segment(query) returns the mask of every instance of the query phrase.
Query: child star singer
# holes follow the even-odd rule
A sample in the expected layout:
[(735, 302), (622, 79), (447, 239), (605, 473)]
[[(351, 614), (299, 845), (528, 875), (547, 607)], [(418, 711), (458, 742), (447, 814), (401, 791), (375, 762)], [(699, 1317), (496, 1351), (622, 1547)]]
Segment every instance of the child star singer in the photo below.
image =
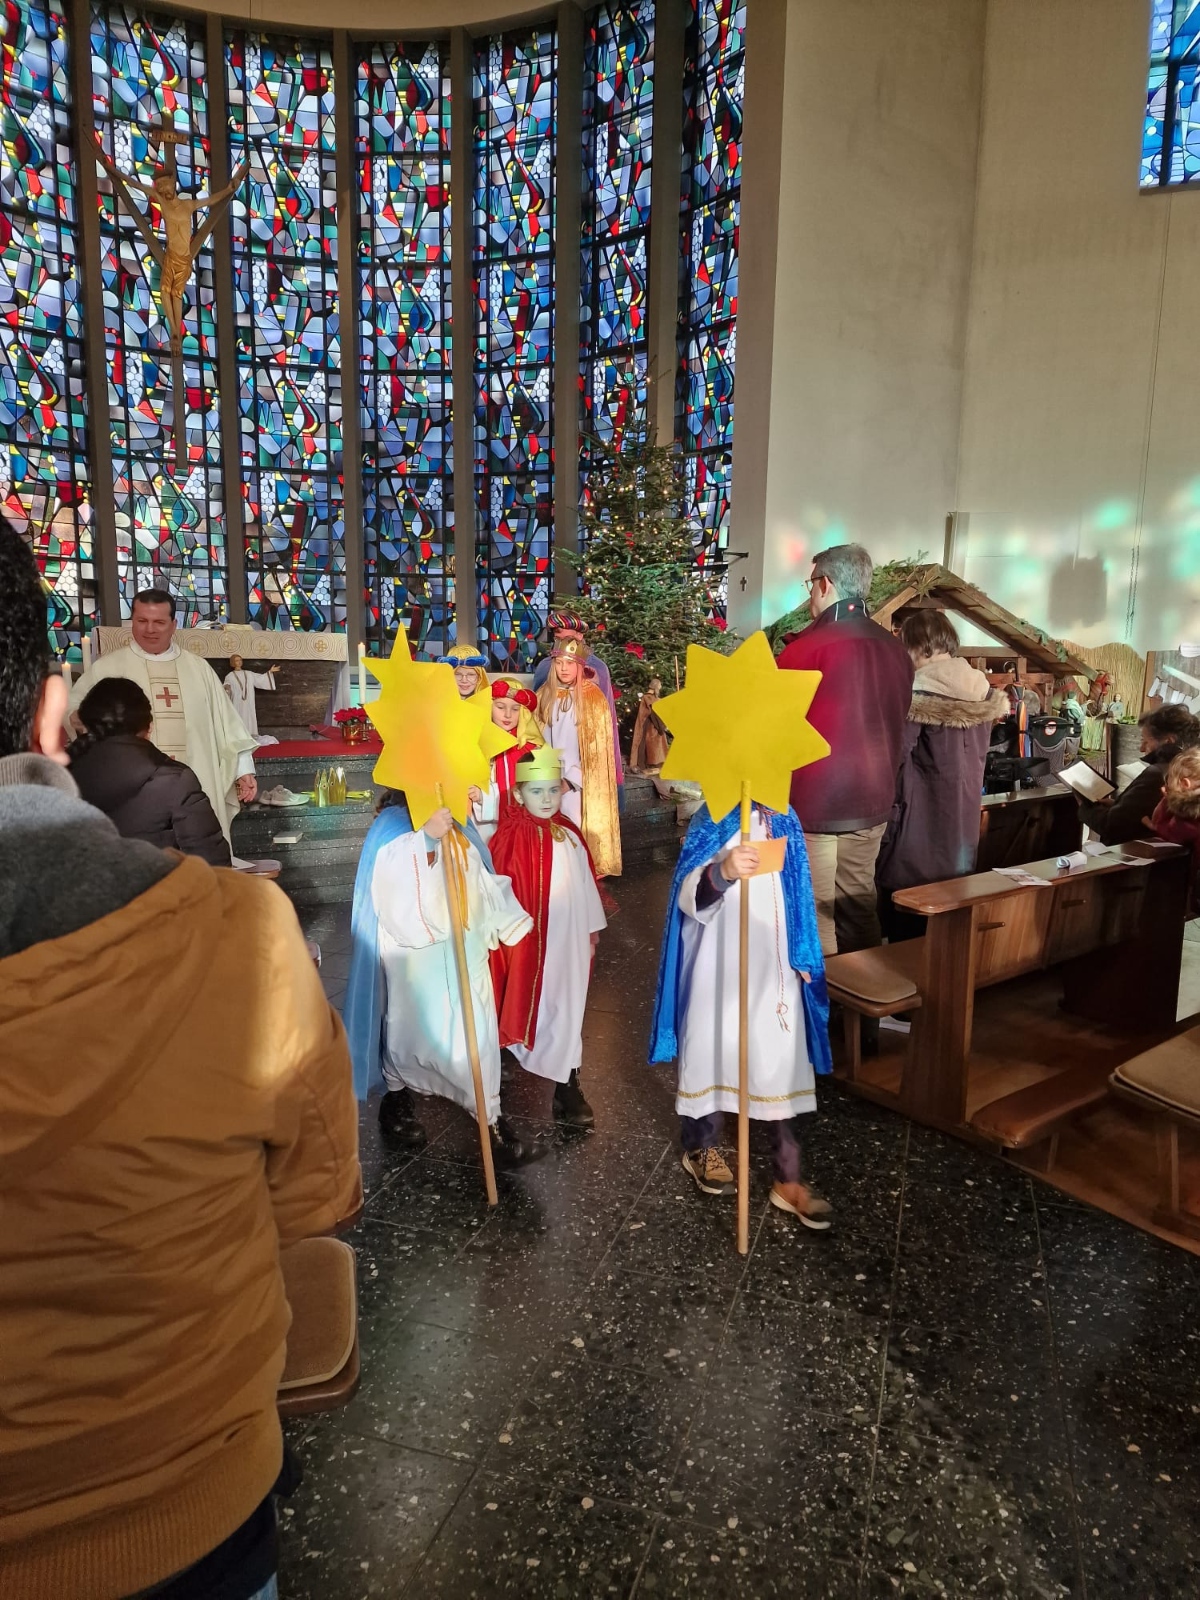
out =
[[(815, 1111), (814, 1069), (829, 1073), (828, 1000), (804, 837), (797, 816), (753, 808), (750, 843), (742, 846), (737, 811), (716, 824), (703, 806), (692, 819), (673, 881), (661, 957), (650, 1056), (652, 1063), (678, 1059), (677, 1112), (681, 1120), (682, 1165), (705, 1195), (733, 1193), (734, 1177), (717, 1148), (725, 1112), (738, 1110), (739, 1008), (739, 898), (738, 880), (749, 879), (749, 1115), (773, 1123), (775, 1139), (772, 1204), (816, 1231), (828, 1229), (831, 1207), (800, 1182), (799, 1116)], [(757, 843), (785, 840), (783, 870), (756, 874), (761, 863)]]
[(607, 920), (588, 847), (576, 825), (559, 812), (564, 789), (562, 754), (545, 745), (516, 765), (515, 802), (502, 818), (491, 845), (497, 870), (509, 876), (517, 898), (533, 919), (533, 929), (520, 943), (497, 948), (491, 957), (500, 1021), (500, 1041), (529, 1073), (554, 1081), (553, 1115), (568, 1126), (591, 1129), (595, 1117), (580, 1085), (583, 1022), (594, 949)]

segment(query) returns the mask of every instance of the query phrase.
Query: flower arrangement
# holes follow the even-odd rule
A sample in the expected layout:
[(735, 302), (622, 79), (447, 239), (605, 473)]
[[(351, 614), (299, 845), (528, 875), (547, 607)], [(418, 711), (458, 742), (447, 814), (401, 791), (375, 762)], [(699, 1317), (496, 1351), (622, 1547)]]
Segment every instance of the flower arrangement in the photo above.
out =
[(368, 718), (364, 709), (360, 707), (351, 707), (334, 712), (334, 722), (339, 727), (344, 742), (350, 743), (361, 742), (365, 737)]

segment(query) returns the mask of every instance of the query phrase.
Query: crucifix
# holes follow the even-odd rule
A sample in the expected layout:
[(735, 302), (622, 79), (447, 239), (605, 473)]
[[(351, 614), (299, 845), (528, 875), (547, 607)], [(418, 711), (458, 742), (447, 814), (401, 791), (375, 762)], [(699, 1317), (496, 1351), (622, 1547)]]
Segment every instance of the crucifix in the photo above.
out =
[[(185, 466), (185, 391), (183, 377), (183, 335), (184, 295), (196, 257), (212, 232), (221, 210), (250, 170), (247, 159), (221, 190), (189, 199), (178, 195), (176, 146), (190, 142), (191, 130), (179, 132), (164, 112), (159, 126), (148, 135), (150, 144), (161, 146), (163, 159), (149, 185), (122, 173), (104, 150), (99, 131), (95, 133), (97, 159), (105, 169), (129, 211), (159, 269), (158, 301), (170, 334), (174, 425), (174, 466), (177, 475)], [(130, 189), (141, 191), (158, 208), (166, 241), (159, 240), (146, 215), (134, 201)], [(207, 221), (193, 231), (192, 220), (195, 212), (208, 209)]]

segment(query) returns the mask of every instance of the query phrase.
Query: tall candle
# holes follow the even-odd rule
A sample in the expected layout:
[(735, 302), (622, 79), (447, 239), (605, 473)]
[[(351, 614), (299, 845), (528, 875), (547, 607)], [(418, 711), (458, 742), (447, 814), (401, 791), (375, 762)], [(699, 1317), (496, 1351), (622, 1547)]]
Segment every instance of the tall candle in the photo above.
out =
[(62, 678), (66, 689), (69, 695), (72, 685), (72, 671), (71, 664), (64, 658), (61, 669)]
[(361, 641), (358, 645), (358, 666), (360, 706), (365, 708), (367, 702), (366, 691), (366, 647)]
[(82, 666), (85, 673), (90, 670), (92, 662), (92, 653), (90, 636), (86, 632), (82, 634), (81, 642)]

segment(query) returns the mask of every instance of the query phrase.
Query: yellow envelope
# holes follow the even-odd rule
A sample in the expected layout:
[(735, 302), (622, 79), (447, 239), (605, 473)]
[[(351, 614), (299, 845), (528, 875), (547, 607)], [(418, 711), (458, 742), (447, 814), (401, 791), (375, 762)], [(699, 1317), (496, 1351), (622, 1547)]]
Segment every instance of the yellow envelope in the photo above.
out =
[(759, 855), (759, 864), (752, 876), (759, 876), (783, 872), (786, 854), (786, 838), (752, 841), (751, 846)]

